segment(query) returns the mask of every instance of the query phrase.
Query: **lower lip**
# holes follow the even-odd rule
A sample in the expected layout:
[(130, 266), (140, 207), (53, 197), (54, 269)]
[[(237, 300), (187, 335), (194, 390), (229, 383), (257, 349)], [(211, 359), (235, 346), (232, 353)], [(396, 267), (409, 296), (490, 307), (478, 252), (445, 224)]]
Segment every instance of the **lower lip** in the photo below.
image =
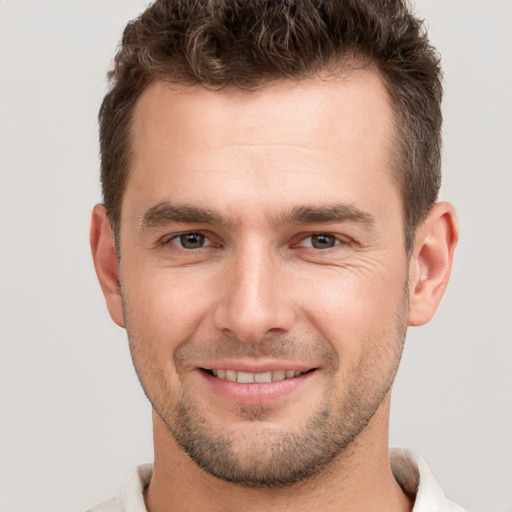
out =
[(288, 395), (302, 386), (313, 377), (316, 371), (311, 371), (292, 378), (266, 383), (240, 383), (230, 381), (216, 377), (200, 369), (201, 375), (211, 387), (215, 393), (232, 402), (240, 404), (261, 404), (268, 403)]

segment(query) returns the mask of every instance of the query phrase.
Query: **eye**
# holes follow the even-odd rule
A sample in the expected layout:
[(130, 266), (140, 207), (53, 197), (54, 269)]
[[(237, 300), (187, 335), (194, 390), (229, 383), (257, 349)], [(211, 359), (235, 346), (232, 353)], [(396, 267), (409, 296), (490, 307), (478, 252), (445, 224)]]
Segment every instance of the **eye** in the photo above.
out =
[(298, 244), (299, 246), (308, 247), (321, 250), (329, 249), (341, 243), (340, 239), (334, 235), (327, 233), (316, 233), (305, 238)]
[(190, 250), (197, 249), (211, 245), (211, 242), (204, 234), (193, 232), (173, 236), (168, 242), (178, 246), (182, 248)]

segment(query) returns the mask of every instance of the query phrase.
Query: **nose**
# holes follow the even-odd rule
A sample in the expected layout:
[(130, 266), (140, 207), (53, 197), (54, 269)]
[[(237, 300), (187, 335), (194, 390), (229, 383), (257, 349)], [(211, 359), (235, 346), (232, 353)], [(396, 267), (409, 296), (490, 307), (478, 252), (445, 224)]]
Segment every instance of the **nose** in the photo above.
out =
[(229, 266), (228, 275), (222, 286), (222, 297), (216, 307), (214, 314), (214, 321), (215, 327), (227, 335), (235, 337), (241, 341), (248, 342), (261, 340), (267, 333), (283, 334), (290, 330), (295, 320), (293, 302), (289, 296), (289, 290), (286, 285), (282, 269), (273, 257), (263, 251), (247, 250), (234, 257)]

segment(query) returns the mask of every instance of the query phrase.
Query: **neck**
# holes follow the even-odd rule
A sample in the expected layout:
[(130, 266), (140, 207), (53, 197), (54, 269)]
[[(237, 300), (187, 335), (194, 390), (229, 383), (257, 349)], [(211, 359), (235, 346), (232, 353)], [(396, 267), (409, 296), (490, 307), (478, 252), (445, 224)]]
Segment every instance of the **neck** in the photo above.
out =
[(162, 420), (154, 412), (153, 416), (155, 451), (154, 473), (146, 495), (146, 504), (149, 512), (235, 511), (258, 512), (262, 510), (275, 510), (281, 512), (320, 510), (327, 512), (343, 510), (353, 512), (411, 512), (413, 503), (402, 491), (393, 476), (390, 465), (388, 451), (388, 423), (390, 398), (388, 394), (369, 424), (347, 448), (319, 474), (303, 482), (278, 488), (251, 488), (223, 481), (203, 471), (178, 447)]

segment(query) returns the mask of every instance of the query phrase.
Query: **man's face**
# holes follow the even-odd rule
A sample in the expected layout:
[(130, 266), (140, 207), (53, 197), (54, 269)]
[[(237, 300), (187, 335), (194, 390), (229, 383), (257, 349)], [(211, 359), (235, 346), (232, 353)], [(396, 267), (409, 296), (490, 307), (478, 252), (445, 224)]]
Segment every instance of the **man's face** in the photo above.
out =
[(407, 287), (408, 263), (404, 247), (402, 207), (398, 188), (391, 178), (392, 110), (384, 86), (372, 70), (348, 72), (344, 79), (277, 82), (254, 93), (230, 89), (218, 92), (197, 88), (174, 89), (160, 81), (149, 86), (136, 105), (133, 122), (134, 163), (122, 203), (120, 276), (126, 325), (135, 366), (148, 398), (178, 444), (205, 470), (225, 480), (255, 485), (278, 485), (305, 479), (344, 454), (370, 421), (388, 393), (400, 358), (407, 321)]

